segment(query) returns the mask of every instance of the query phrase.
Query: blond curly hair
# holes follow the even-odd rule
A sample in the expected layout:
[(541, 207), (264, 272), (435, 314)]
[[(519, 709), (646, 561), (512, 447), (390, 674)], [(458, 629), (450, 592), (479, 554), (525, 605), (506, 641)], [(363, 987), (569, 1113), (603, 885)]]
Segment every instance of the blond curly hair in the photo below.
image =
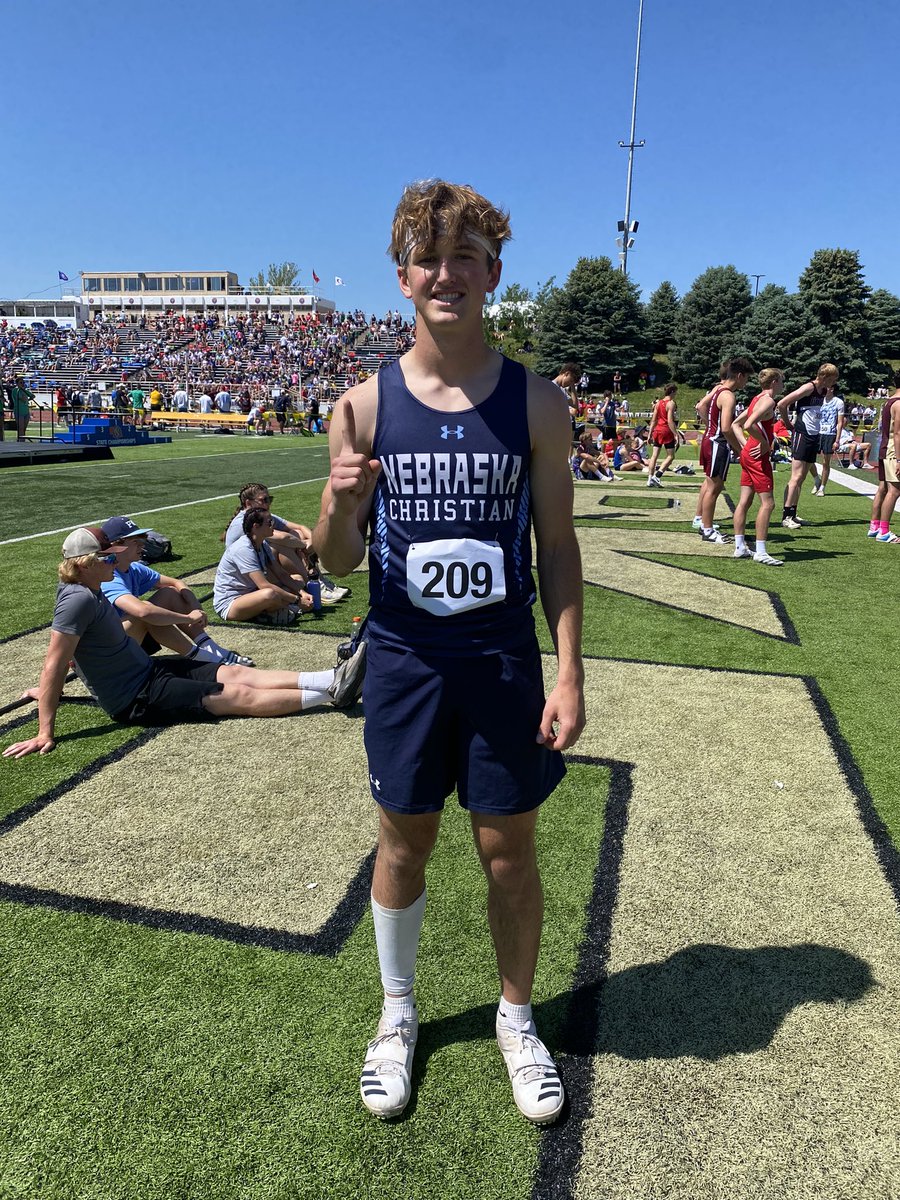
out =
[(496, 207), (471, 187), (434, 179), (414, 182), (406, 187), (394, 214), (389, 254), (398, 265), (405, 266), (411, 249), (415, 245), (431, 247), (440, 239), (461, 240), (468, 234), (474, 234), (488, 243), (492, 249), (491, 260), (499, 258), (503, 244), (512, 237), (508, 213)]

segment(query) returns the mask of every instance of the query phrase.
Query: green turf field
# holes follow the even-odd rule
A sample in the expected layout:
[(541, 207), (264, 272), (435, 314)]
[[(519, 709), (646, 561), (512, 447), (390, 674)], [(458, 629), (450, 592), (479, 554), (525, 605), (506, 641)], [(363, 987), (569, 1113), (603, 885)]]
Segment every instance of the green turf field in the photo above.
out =
[[(628, 485), (579, 485), (575, 501), (585, 578), (588, 727), (538, 828), (548, 910), (534, 1003), (541, 1033), (559, 1057), (572, 1103), (560, 1125), (540, 1134), (516, 1115), (492, 1034), (497, 979), (484, 917), (484, 888), (462, 811), (449, 804), (430, 877), (417, 992), (422, 1019), (413, 1102), (402, 1121), (381, 1125), (362, 1111), (356, 1077), (380, 996), (366, 897), (374, 831), (357, 711), (152, 732), (115, 727), (74, 688), (60, 710), (58, 750), (45, 758), (0, 762), (0, 1002), (6, 1017), (0, 1059), (0, 1197), (78, 1200), (344, 1200), (457, 1200), (892, 1197), (900, 1174), (900, 1130), (893, 1091), (900, 1070), (899, 781), (891, 652), (898, 551), (864, 538), (870, 502), (835, 483), (823, 501), (804, 494), (799, 511), (813, 523), (793, 535), (776, 525), (768, 541), (785, 566), (771, 571), (704, 545), (690, 531), (697, 480), (674, 478), (662, 493)], [(169, 446), (118, 450), (112, 462), (0, 471), (0, 705), (32, 681), (43, 654), (64, 530), (122, 512), (171, 536), (175, 555), (162, 569), (208, 582), (241, 485), (259, 479), (275, 491), (274, 511), (313, 524), (327, 464), (326, 440), (179, 437)], [(353, 598), (290, 631), (235, 628), (218, 635), (265, 666), (324, 666), (365, 604), (366, 578), (353, 576)], [(0, 717), (0, 744), (31, 735), (33, 705)]]

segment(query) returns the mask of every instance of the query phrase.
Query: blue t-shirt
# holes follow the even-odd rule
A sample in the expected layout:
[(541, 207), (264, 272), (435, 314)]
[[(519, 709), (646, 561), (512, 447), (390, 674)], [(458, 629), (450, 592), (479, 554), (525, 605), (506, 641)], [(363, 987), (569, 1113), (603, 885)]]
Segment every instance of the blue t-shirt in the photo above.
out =
[(101, 583), (101, 590), (111, 604), (115, 606), (117, 599), (123, 596), (129, 595), (139, 598), (148, 592), (157, 588), (159, 584), (160, 574), (142, 562), (134, 562), (124, 573), (116, 569), (112, 581)]

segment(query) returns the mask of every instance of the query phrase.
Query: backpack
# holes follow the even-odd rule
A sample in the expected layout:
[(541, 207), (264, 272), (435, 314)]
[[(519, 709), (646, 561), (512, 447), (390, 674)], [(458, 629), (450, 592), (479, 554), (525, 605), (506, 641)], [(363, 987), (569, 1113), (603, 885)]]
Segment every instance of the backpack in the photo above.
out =
[(142, 557), (143, 561), (151, 563), (170, 557), (172, 546), (171, 540), (158, 532), (152, 529), (147, 532)]

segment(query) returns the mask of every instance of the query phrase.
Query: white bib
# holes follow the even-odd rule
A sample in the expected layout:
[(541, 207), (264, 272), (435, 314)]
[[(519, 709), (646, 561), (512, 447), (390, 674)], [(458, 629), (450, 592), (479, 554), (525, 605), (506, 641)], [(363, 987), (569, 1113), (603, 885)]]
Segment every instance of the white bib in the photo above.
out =
[(498, 544), (464, 538), (436, 540), (410, 546), (407, 557), (407, 589), (410, 600), (416, 606), (438, 616), (452, 615), (498, 603), (506, 598), (503, 552)]

